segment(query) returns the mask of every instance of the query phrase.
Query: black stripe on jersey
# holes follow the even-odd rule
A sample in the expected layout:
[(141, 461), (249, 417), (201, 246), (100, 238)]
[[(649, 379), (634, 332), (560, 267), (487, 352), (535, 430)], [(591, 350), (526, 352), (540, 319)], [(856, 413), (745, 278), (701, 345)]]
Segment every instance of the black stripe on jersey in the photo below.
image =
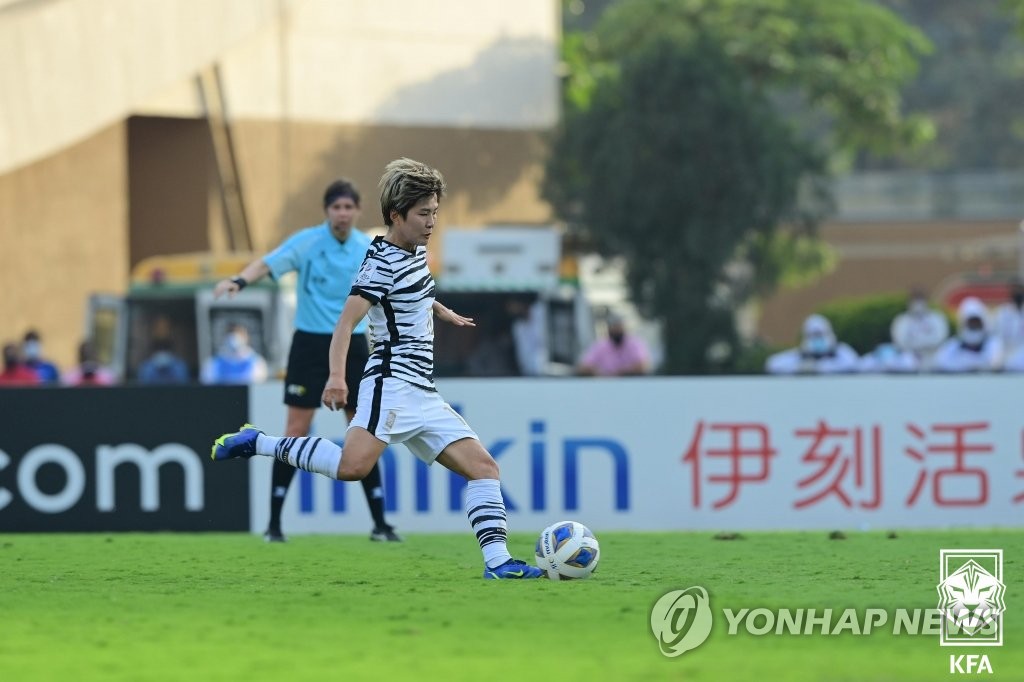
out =
[[(402, 289), (396, 289), (391, 292), (391, 295), (399, 295), (423, 291), (428, 289), (428, 282), (432, 282), (432, 277), (429, 273), (419, 280)], [(423, 296), (422, 295), (416, 300), (422, 300)]]
[(380, 300), (380, 304), (385, 315), (387, 327), (389, 334), (391, 344), (397, 344), (400, 340), (395, 311), (389, 299), (385, 297)]
[(363, 298), (372, 304), (376, 304), (380, 299), (375, 297), (375, 295), (365, 289), (353, 287), (353, 288), (350, 292), (349, 296), (358, 296)]
[(374, 383), (374, 387), (373, 396), (371, 404), (371, 410), (367, 428), (370, 433), (375, 435), (376, 430), (379, 423), (381, 408), (381, 404), (383, 389), (383, 376), (378, 376)]
[(392, 349), (390, 344), (385, 344), (383, 348), (380, 367), (380, 372), (382, 377), (392, 377)]

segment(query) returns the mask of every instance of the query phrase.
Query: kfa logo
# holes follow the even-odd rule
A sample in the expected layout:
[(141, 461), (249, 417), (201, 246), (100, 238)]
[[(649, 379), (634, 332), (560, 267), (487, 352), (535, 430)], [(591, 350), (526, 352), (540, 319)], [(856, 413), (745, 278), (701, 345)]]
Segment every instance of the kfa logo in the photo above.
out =
[(938, 607), (944, 617), (939, 642), (943, 646), (1002, 646), (1002, 615), (1005, 609), (1003, 574), (1003, 554), (1001, 549), (969, 550), (945, 550), (940, 550), (940, 581), (937, 588), (940, 597)]
[[(1002, 640), (1005, 585), (1003, 581), (1003, 554), (1001, 549), (977, 550), (940, 550), (940, 582), (937, 587), (939, 594), (938, 608), (943, 617), (940, 639), (941, 646), (1002, 646)], [(950, 655), (950, 674), (994, 673), (988, 655), (965, 655)]]

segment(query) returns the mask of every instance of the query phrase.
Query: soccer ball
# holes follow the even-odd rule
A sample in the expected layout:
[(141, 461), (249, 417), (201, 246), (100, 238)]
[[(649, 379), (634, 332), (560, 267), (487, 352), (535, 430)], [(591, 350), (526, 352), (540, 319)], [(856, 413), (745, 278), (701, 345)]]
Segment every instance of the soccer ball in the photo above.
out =
[(600, 553), (598, 541), (592, 532), (583, 524), (573, 521), (561, 521), (544, 529), (537, 540), (535, 551), (536, 564), (547, 573), (548, 577), (553, 580), (566, 580), (587, 578), (593, 573), (599, 563)]

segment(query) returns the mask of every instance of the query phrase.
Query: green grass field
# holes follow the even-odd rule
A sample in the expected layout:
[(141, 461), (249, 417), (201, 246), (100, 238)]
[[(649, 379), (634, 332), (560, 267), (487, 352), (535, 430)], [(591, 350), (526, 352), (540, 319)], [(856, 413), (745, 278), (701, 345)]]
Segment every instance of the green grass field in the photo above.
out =
[[(0, 680), (403, 680), (600, 680), (948, 680), (950, 653), (988, 653), (998, 680), (1024, 679), (1024, 531), (901, 532), (896, 540), (879, 533), (853, 533), (845, 540), (829, 540), (826, 533), (762, 533), (720, 542), (703, 533), (597, 533), (603, 550), (600, 568), (590, 581), (482, 581), (479, 554), (471, 535), (410, 535), (403, 545), (372, 544), (363, 537), (298, 536), (285, 545), (267, 545), (254, 536), (231, 534), (0, 535)], [(1003, 548), (1006, 590), (1005, 643), (1002, 648), (942, 649), (935, 635), (895, 636), (883, 629), (866, 636), (727, 635), (721, 608), (934, 608), (940, 548)], [(672, 659), (662, 657), (649, 627), (649, 609), (664, 592), (700, 584), (710, 592), (716, 625), (703, 646)], [(524, 559), (532, 555), (532, 535), (512, 534), (512, 550)]]

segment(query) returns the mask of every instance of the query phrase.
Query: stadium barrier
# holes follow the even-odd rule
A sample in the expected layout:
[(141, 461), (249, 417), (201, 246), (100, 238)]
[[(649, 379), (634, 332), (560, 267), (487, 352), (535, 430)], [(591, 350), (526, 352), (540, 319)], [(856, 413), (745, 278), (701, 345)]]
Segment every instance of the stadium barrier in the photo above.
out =
[[(500, 463), (512, 530), (534, 530), (565, 517), (602, 529), (685, 530), (912, 528), (1020, 526), (1024, 504), (1024, 417), (1016, 407), (1019, 378), (1008, 376), (907, 377), (547, 379), (439, 380), (440, 391), (465, 416)], [(0, 531), (264, 530), (269, 512), (270, 459), (214, 464), (207, 457), (212, 437), (249, 419), (272, 434), (284, 428), (285, 416), (280, 382), (251, 387), (0, 389)], [(404, 531), (466, 531), (461, 479), (438, 466), (426, 467), (399, 445), (386, 449), (381, 464), (390, 520)], [(360, 487), (299, 472), (285, 508), (285, 526), (290, 533), (365, 533), (371, 524)], [(341, 442), (346, 424), (343, 414), (320, 410), (314, 422), (314, 433)]]
[[(500, 464), (511, 530), (536, 530), (562, 518), (578, 519), (597, 529), (678, 530), (835, 529), (1021, 526), (1024, 509), (1024, 417), (1017, 405), (1018, 376), (893, 376), (579, 379), (439, 379), (440, 392), (468, 421)], [(425, 467), (401, 445), (387, 448), (381, 465), (390, 521), (403, 531), (467, 531), (461, 498), (464, 482), (439, 466)], [(371, 525), (360, 487), (299, 472), (285, 505), (284, 525), (289, 533), (365, 533)], [(285, 421), (281, 384), (266, 384), (251, 390), (250, 420), (269, 432), (281, 432)], [(270, 460), (256, 457), (251, 463), (250, 495), (252, 531), (263, 532), (269, 513)], [(319, 410), (313, 425), (316, 434), (341, 442), (346, 424), (343, 414)]]
[(248, 411), (248, 387), (188, 387), (32, 388), (0, 389), (0, 532), (81, 531), (234, 531), (250, 529), (248, 467), (234, 462), (215, 464), (208, 457), (213, 437), (244, 422)]

